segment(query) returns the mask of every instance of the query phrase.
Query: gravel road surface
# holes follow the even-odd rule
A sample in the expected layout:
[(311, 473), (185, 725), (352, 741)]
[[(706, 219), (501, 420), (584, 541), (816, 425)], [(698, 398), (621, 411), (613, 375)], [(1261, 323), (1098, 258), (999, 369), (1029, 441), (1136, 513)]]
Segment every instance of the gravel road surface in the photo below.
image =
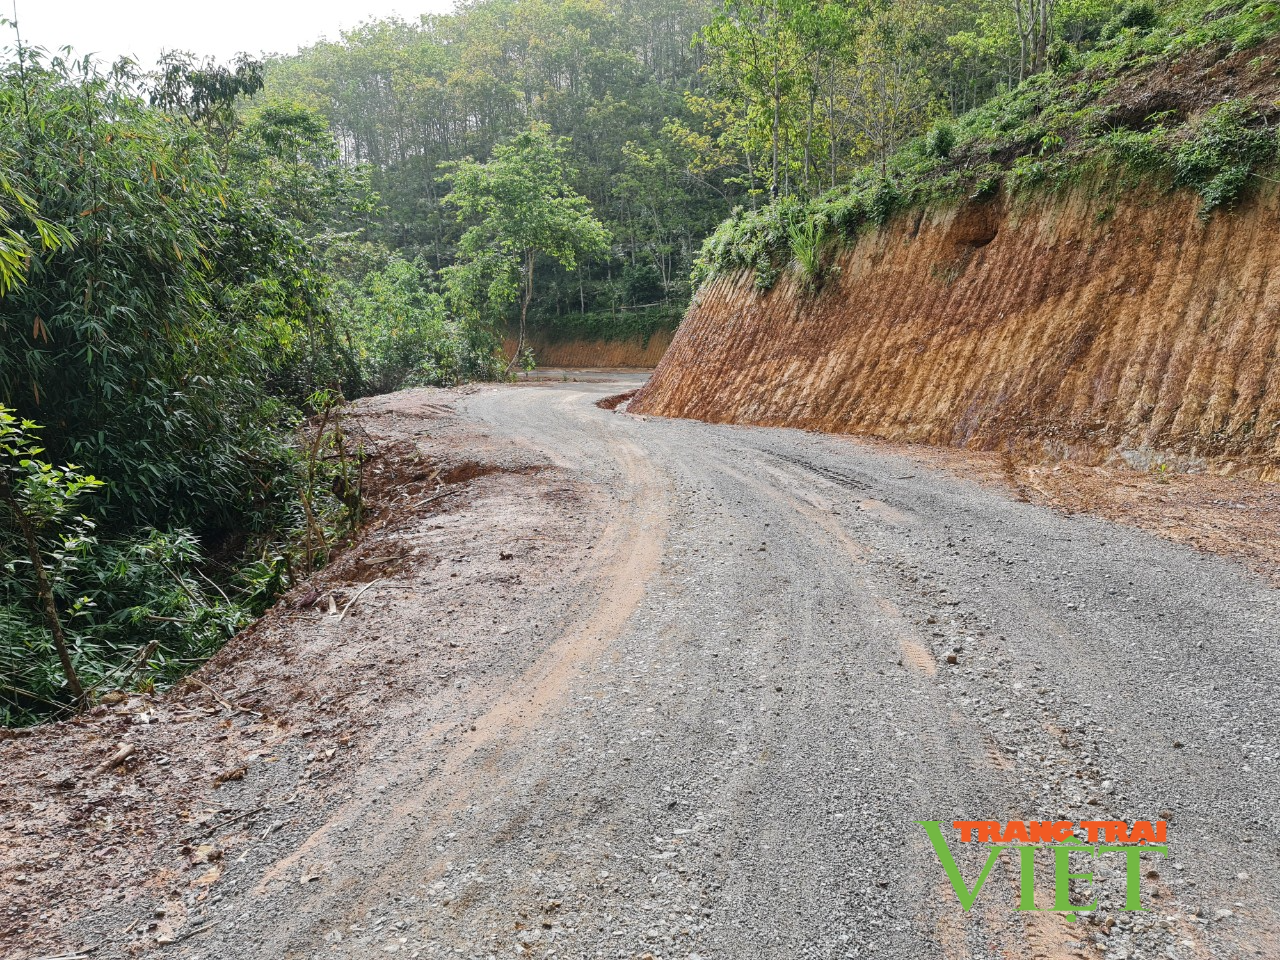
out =
[[(457, 400), (462, 415), (537, 463), (581, 482), (586, 565), (572, 578), (523, 569), (529, 595), (502, 633), (531, 638), (518, 673), (481, 678), (471, 699), (404, 710), (340, 800), (257, 872), (227, 873), (201, 934), (167, 948), (174, 956), (216, 958), (375, 957), (745, 958), (1280, 957), (1280, 593), (1241, 567), (1095, 518), (1063, 516), (848, 438), (641, 418), (597, 408), (595, 401), (640, 384), (637, 376), (484, 389)], [(1124, 912), (1124, 859), (1099, 857), (1093, 887), (1076, 884), (1079, 903), (1097, 894), (1101, 909), (1074, 922), (1057, 912), (1019, 913), (1016, 865), (1001, 857), (971, 912), (963, 913), (918, 820), (1160, 819), (1169, 821), (1168, 859), (1142, 858), (1142, 913)], [(982, 865), (978, 850), (952, 843), (969, 883)], [(1045, 860), (1035, 879), (1041, 908), (1052, 902), (1052, 868)], [(465, 644), (485, 644), (485, 630), (471, 623)], [(424, 630), (444, 615), (422, 608)]]

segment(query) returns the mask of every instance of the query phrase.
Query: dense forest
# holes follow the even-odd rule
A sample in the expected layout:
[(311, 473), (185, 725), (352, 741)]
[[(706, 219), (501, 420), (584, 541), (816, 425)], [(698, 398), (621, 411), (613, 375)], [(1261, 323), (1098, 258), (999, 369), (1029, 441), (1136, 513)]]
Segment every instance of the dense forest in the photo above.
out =
[(21, 723), (68, 713), (110, 689), (165, 684), (184, 674), (289, 587), (306, 579), (359, 529), (363, 446), (342, 425), (344, 401), (405, 386), (506, 378), (537, 358), (500, 349), (509, 330), (575, 331), (598, 337), (642, 336), (678, 321), (699, 278), (719, 268), (751, 266), (763, 284), (793, 261), (816, 275), (831, 239), (916, 202), (1056, 182), (1102, 141), (1136, 165), (1202, 191), (1210, 208), (1236, 199), (1255, 167), (1275, 157), (1269, 118), (1252, 107), (1224, 104), (1189, 132), (1160, 117), (1118, 129), (1089, 111), (1119, 71), (1207, 42), (1245, 49), (1272, 35), (1273, 5), (1042, 0), (774, 0), (713, 5), (702, 0), (476, 0), (450, 15), (374, 22), (290, 56), (219, 63), (171, 52), (152, 70), (27, 47), (15, 23), (0, 73), (0, 557), (0, 723)]
[(751, 210), (782, 196), (811, 196), (844, 182), (869, 162), (882, 169), (896, 149), (942, 117), (959, 114), (1115, 33), (1157, 15), (1153, 7), (1097, 0), (969, 0), (941, 5), (914, 0), (765, 0), (761, 2), (546, 0), (487, 0), (418, 22), (380, 21), (269, 64), (265, 94), (323, 115), (349, 164), (365, 164), (384, 206), (378, 233), (387, 245), (440, 271), (453, 261), (462, 227), (449, 204), (452, 165), (466, 157), (484, 158), (498, 145), (536, 122), (565, 143), (568, 181), (590, 204), (611, 235), (610, 245), (566, 269), (549, 259), (538, 262), (533, 314), (547, 327), (608, 334), (645, 331), (678, 318), (690, 294), (690, 273), (704, 239), (736, 206)]

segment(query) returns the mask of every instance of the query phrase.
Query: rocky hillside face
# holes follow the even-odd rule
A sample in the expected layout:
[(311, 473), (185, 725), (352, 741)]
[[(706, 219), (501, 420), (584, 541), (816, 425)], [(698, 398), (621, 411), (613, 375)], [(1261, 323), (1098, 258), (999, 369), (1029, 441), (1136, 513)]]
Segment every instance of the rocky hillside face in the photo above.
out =
[(1018, 203), (1001, 200), (902, 216), (843, 250), (816, 291), (789, 270), (769, 293), (756, 293), (749, 272), (721, 275), (703, 288), (649, 384), (630, 405), (633, 412), (749, 424), (790, 426), (895, 439), (1097, 460), (1119, 454), (1136, 466), (1171, 465), (1280, 477), (1280, 198), (1273, 190), (1239, 210), (1201, 221), (1197, 197), (1180, 194), (1127, 194), (1081, 187), (1069, 195)]

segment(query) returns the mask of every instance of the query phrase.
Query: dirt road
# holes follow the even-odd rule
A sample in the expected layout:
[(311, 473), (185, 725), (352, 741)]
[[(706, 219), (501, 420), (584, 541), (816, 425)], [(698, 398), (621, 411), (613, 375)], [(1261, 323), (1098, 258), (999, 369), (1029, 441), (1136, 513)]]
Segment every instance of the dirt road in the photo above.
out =
[[(356, 690), (367, 732), (343, 767), (310, 780), (326, 745), (282, 745), (218, 795), (248, 820), (208, 832), (221, 858), (218, 877), (200, 886), (208, 865), (189, 865), (167, 894), (175, 926), (124, 923), (155, 905), (131, 896), (71, 922), (82, 943), (101, 942), (96, 957), (144, 952), (192, 958), (415, 957), (703, 958), (1280, 957), (1280, 592), (1243, 568), (1098, 519), (1063, 516), (847, 438), (638, 418), (597, 408), (594, 401), (635, 385), (627, 379), (484, 389), (458, 398), (454, 415), (481, 432), (505, 468), (464, 507), (398, 534), (401, 543), (430, 543), (434, 562), (382, 575), (350, 621), (310, 628), (331, 637), (325, 675)], [(1018, 913), (1017, 865), (1001, 857), (971, 913), (963, 913), (918, 820), (1167, 819), (1169, 859), (1143, 858), (1142, 913), (1124, 913), (1124, 859), (1097, 860), (1096, 911), (1070, 923), (1059, 913)], [(413, 418), (422, 392), (365, 404), (365, 416)], [(952, 843), (970, 884), (986, 854)], [(1048, 861), (1036, 876), (1040, 907), (1053, 899)], [(398, 653), (390, 664), (372, 663), (391, 641)], [(473, 554), (442, 543), (466, 535)]]

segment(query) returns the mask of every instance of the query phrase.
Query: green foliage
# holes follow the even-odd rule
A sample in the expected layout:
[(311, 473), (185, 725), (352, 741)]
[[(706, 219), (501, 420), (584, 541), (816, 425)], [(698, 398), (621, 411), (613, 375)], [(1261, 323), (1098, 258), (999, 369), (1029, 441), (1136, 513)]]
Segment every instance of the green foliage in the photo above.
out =
[(797, 199), (785, 198), (777, 202), (756, 210), (737, 208), (705, 242), (693, 277), (695, 286), (717, 271), (740, 268), (754, 271), (757, 289), (770, 289), (781, 270), (780, 256), (789, 246), (792, 228), (803, 216), (803, 206)]
[(369, 166), (344, 163), (338, 145), (322, 115), (297, 102), (274, 100), (246, 109), (244, 125), (236, 131), (231, 146), (232, 175), (237, 182), (258, 196), (270, 196), (272, 212), (292, 224), (321, 251), (360, 234), (382, 209), (372, 185)]
[(826, 224), (816, 218), (810, 217), (793, 224), (789, 232), (791, 251), (802, 275), (808, 283), (814, 284), (820, 279), (822, 271), (823, 250), (826, 238)]
[(1159, 24), (1160, 17), (1155, 5), (1147, 0), (1137, 0), (1125, 5), (1112, 20), (1108, 22), (1101, 32), (1102, 39), (1112, 39), (1126, 30), (1143, 32), (1151, 30)]
[(53, 419), (47, 443), (55, 459), (86, 463), (113, 480), (103, 501), (113, 523), (216, 524), (247, 508), (244, 492), (257, 486), (255, 465), (272, 461), (272, 442), (261, 430), (264, 362), (246, 331), (214, 313), (228, 272), (238, 266), (225, 255), (229, 245), (226, 186), (206, 140), (187, 123), (176, 123), (145, 105), (122, 73), (101, 76), (84, 65), (53, 61), (45, 66), (28, 59), (21, 74), (9, 73), (0, 87), (0, 108), (17, 121), (4, 127), (2, 149), (21, 158), (20, 176), (38, 187), (39, 215), (70, 240), (32, 260), (26, 282), (0, 299), (0, 401), (33, 418)]
[[(456, 259), (458, 243), (466, 227), (447, 206), (449, 164), (463, 157), (485, 158), (537, 122), (546, 124), (553, 138), (564, 137), (571, 189), (585, 198), (615, 241), (608, 247), (580, 258), (570, 274), (551, 257), (538, 258), (531, 315), (545, 316), (573, 310), (599, 313), (664, 300), (685, 302), (688, 270), (699, 243), (731, 207), (733, 191), (716, 172), (702, 169), (699, 147), (669, 132), (667, 121), (689, 119), (683, 94), (696, 88), (700, 54), (691, 48), (691, 37), (712, 16), (712, 0), (620, 0), (606, 5), (595, 0), (482, 0), (461, 5), (449, 15), (365, 23), (333, 42), (323, 43), (268, 65), (267, 97), (298, 102), (322, 111), (342, 145), (344, 161), (369, 164), (371, 181), (383, 203), (371, 220), (368, 236), (411, 261), (421, 256), (439, 273)], [(626, 264), (650, 261), (662, 279), (660, 295), (635, 300), (616, 280)], [(481, 278), (467, 300), (484, 292)]]
[(497, 360), (498, 339), (486, 329), (466, 324), (451, 315), (443, 295), (437, 289), (431, 272), (421, 261), (411, 262), (392, 255), (386, 262), (367, 272), (358, 280), (339, 283), (340, 313), (357, 361), (362, 389), (378, 394), (410, 386), (451, 385), (473, 380), (498, 378), (502, 372)]
[[(47, 455), (17, 439), (0, 452), (17, 466), (3, 474), (2, 560), (10, 574), (0, 589), (0, 659), (7, 717), (26, 721), (80, 703), (96, 684), (167, 682), (206, 655), (295, 578), (310, 572), (344, 536), (359, 507), (336, 472), (352, 458), (310, 466), (311, 444), (290, 436), (316, 386), (360, 388), (360, 377), (334, 313), (336, 280), (325, 265), (333, 251), (354, 244), (373, 203), (363, 171), (343, 166), (325, 126), (287, 105), (263, 111), (241, 130), (230, 103), (253, 79), (178, 81), (149, 106), (142, 78), (123, 65), (104, 75), (92, 65), (25, 49), (0, 72), (0, 108), (11, 121), (0, 128), (5, 283), (0, 303), (0, 404), (20, 432), (45, 419)], [(103, 489), (76, 515), (71, 503), (98, 485)], [(57, 463), (86, 463), (101, 482)]]
[(610, 237), (605, 227), (594, 217), (588, 200), (568, 186), (574, 172), (567, 165), (568, 144), (550, 136), (546, 125), (536, 124), (508, 143), (497, 145), (486, 164), (469, 159), (453, 165), (448, 176), (453, 188), (447, 199), (468, 226), (458, 243), (457, 262), (444, 272), (451, 300), (464, 315), (498, 320), (508, 305), (520, 299), (520, 345), (522, 349), (528, 310), (534, 294), (536, 260), (540, 256), (551, 257), (566, 271), (574, 271), (580, 258), (600, 254), (607, 249)]
[[(0, 151), (0, 297), (26, 281), (28, 265), (36, 251), (52, 251), (74, 244), (74, 238), (66, 228), (48, 222), (37, 214), (37, 206), (17, 169), (17, 158), (10, 150)], [(34, 241), (14, 226), (14, 220), (26, 223), (36, 235)]]
[[(1042, 72), (952, 121), (945, 119), (880, 163), (851, 172), (844, 183), (798, 206), (789, 200), (728, 219), (705, 243), (692, 276), (697, 283), (723, 270), (753, 269), (758, 287), (770, 287), (779, 273), (779, 260), (790, 247), (789, 225), (810, 219), (829, 223), (846, 239), (854, 238), (863, 224), (882, 224), (898, 211), (931, 204), (986, 200), (1002, 191), (1054, 190), (1076, 182), (1083, 170), (1106, 164), (1136, 176), (1199, 192), (1204, 216), (1238, 202), (1260, 171), (1274, 167), (1277, 157), (1277, 134), (1267, 120), (1272, 106), (1248, 100), (1230, 100), (1197, 114), (1193, 109), (1136, 114), (1125, 106), (1119, 76), (1210, 50), (1247, 46), (1280, 33), (1280, 11), (1268, 0), (1216, 7), (1205, 0), (1188, 0), (1158, 12), (1140, 3), (1123, 8), (1105, 21), (1115, 27), (1095, 31), (1110, 38), (1087, 50), (1082, 47), (1061, 72)], [(1091, 23), (1100, 24), (1101, 8), (1088, 15)], [(1082, 43), (1087, 44), (1089, 31), (1081, 30)]]
[(1187, 137), (1178, 144), (1171, 159), (1176, 183), (1194, 188), (1203, 198), (1203, 213), (1207, 214), (1219, 207), (1230, 207), (1239, 199), (1254, 169), (1275, 159), (1278, 145), (1275, 131), (1267, 126), (1255, 105), (1244, 101), (1228, 101), (1211, 108), (1188, 132)]
[[(247, 606), (224, 600), (198, 572), (203, 560), (197, 541), (189, 532), (167, 534), (147, 530), (133, 540), (102, 543), (90, 535), (64, 535), (46, 554), (68, 642), (81, 681), (90, 692), (172, 683), (208, 657), (251, 618)], [(4, 556), (7, 577), (0, 587), (0, 725), (31, 723), (72, 706), (50, 635), (33, 609), (30, 575), (19, 560)]]
[(638, 339), (647, 344), (650, 338), (659, 332), (676, 330), (684, 313), (679, 305), (659, 305), (654, 307), (638, 309), (620, 309), (615, 312), (567, 312), (558, 316), (545, 316), (538, 319), (536, 329), (541, 336), (552, 342), (577, 339), (607, 341)]
[(236, 104), (240, 98), (251, 96), (261, 90), (264, 84), (264, 65), (245, 54), (238, 55), (231, 65), (221, 65), (211, 58), (198, 59), (191, 53), (171, 50), (161, 57), (156, 69), (150, 95), (150, 104), (170, 113), (184, 116), (191, 124), (202, 128), (211, 139), (224, 147), (237, 124)]
[(942, 120), (935, 124), (928, 132), (925, 139), (927, 153), (932, 157), (941, 160), (947, 159), (951, 154), (956, 142), (956, 134), (954, 126), (948, 120)]
[[(102, 482), (91, 475), (82, 475), (76, 465), (57, 467), (39, 458), (45, 449), (40, 446), (35, 432), (42, 428), (30, 420), (19, 420), (9, 409), (0, 404), (0, 483), (11, 500), (7, 505), (20, 510), (26, 522), (38, 532), (64, 521), (82, 496), (102, 486)], [(9, 520), (16, 523), (18, 518), (12, 515)]]

